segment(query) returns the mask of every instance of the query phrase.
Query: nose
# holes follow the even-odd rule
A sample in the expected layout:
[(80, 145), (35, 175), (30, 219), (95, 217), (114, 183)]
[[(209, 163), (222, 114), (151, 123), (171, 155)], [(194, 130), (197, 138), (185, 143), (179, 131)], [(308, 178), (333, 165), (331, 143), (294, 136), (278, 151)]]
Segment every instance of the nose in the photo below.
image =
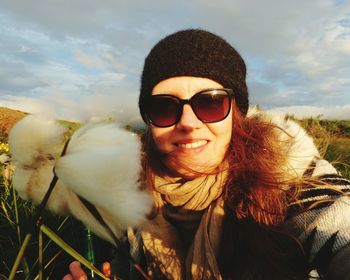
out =
[(185, 131), (191, 131), (195, 129), (200, 128), (203, 124), (197, 117), (189, 104), (185, 104), (183, 107), (182, 114), (179, 121), (176, 125), (177, 129), (179, 129)]

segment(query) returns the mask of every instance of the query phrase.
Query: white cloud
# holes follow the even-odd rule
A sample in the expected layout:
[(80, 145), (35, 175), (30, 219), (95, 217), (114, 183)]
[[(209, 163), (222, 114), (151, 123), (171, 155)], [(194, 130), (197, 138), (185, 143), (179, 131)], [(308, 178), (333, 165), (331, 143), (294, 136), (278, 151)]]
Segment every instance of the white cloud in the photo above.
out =
[[(37, 98), (47, 97), (55, 92), (63, 92), (68, 100), (74, 100), (83, 95), (112, 95), (116, 92), (137, 94), (144, 57), (155, 43), (168, 33), (184, 28), (204, 28), (221, 35), (234, 45), (244, 57), (247, 63), (251, 101), (267, 108), (295, 105), (330, 106), (350, 104), (350, 2), (330, 0), (290, 1), (268, 0), (262, 1), (226, 0), (217, 1), (205, 0), (183, 1), (108, 1), (79, 0), (71, 2), (34, 0), (20, 1), (1, 1), (2, 7), (0, 14), (0, 63), (3, 67), (0, 71), (0, 97), (7, 94)], [(32, 9), (33, 5), (40, 6), (40, 9)]]
[(31, 97), (15, 96), (10, 96), (3, 95), (1, 98), (0, 103), (0, 107), (6, 107), (8, 108), (20, 110), (24, 112), (42, 112), (49, 113), (49, 110), (46, 110), (46, 105), (40, 100)]
[(138, 125), (142, 123), (142, 122), (138, 109), (137, 95), (130, 93), (126, 99), (124, 94), (106, 95), (102, 94), (98, 95), (87, 95), (75, 96), (74, 100), (69, 97), (68, 95), (61, 92), (57, 92), (39, 99), (38, 98), (18, 96), (2, 96), (0, 100), (0, 107), (6, 107), (19, 110), (30, 113), (49, 115), (59, 119), (61, 119), (82, 122), (90, 120), (99, 120), (111, 118), (122, 124)]
[(342, 106), (325, 106), (321, 107), (307, 106), (295, 106), (283, 107), (279, 107), (269, 110), (269, 111), (288, 114), (293, 115), (298, 118), (319, 117), (322, 119), (339, 120), (350, 120), (350, 104)]
[(84, 52), (79, 49), (76, 49), (74, 52), (76, 58), (83, 66), (93, 68), (103, 68), (105, 65), (102, 60), (98, 57), (93, 55), (90, 55)]

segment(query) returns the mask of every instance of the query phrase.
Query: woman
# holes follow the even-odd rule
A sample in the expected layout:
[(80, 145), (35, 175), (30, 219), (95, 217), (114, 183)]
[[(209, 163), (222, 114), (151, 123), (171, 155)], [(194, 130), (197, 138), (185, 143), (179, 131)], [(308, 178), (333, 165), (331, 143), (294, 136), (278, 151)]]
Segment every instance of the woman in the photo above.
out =
[[(142, 138), (143, 149), (141, 183), (153, 197), (155, 207), (145, 223), (135, 231), (129, 230), (125, 242), (131, 253), (151, 278), (182, 279), (306, 279), (311, 271), (329, 279), (348, 279), (350, 272), (350, 246), (349, 197), (344, 193), (349, 192), (349, 181), (341, 177), (330, 164), (320, 158), (311, 138), (295, 123), (282, 117), (274, 116), (260, 112), (248, 112), (248, 95), (245, 63), (236, 50), (220, 37), (207, 31), (190, 29), (173, 33), (157, 43), (146, 58), (142, 76), (139, 109), (148, 128)], [(118, 253), (115, 262), (124, 269), (115, 268), (118, 276), (129, 278), (139, 277), (135, 271), (124, 268), (129, 267), (125, 258), (118, 258)], [(85, 273), (76, 262), (70, 266), (71, 273), (63, 279), (79, 279)]]

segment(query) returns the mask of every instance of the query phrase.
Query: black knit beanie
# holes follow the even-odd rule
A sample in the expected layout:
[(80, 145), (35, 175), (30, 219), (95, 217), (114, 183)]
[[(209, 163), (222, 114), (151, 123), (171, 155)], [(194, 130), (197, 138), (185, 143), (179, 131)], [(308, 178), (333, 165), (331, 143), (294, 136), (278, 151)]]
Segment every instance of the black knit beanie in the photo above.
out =
[(246, 82), (246, 67), (242, 58), (236, 50), (222, 38), (214, 34), (207, 31), (195, 29), (188, 29), (171, 34), (160, 41), (154, 46), (146, 58), (141, 79), (141, 86), (139, 100), (139, 108), (143, 119), (147, 122), (147, 118), (145, 114), (145, 100), (151, 95), (153, 87), (161, 81), (171, 77), (182, 76), (188, 76), (208, 78), (219, 83), (224, 87), (233, 89), (235, 94), (235, 100), (238, 107), (242, 114), (246, 115), (248, 108), (248, 92)]

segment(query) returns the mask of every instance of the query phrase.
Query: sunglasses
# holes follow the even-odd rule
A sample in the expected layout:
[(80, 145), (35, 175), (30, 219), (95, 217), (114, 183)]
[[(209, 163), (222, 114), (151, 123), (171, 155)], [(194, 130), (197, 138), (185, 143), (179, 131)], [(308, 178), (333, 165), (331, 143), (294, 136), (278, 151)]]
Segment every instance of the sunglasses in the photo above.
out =
[(204, 123), (214, 123), (225, 119), (230, 112), (231, 106), (231, 102), (233, 95), (233, 89), (221, 88), (219, 89), (209, 89), (198, 92), (189, 99), (181, 99), (175, 96), (167, 94), (152, 95), (146, 102), (146, 114), (149, 121), (152, 125), (159, 127), (169, 127), (178, 123), (181, 117), (184, 105), (189, 104), (197, 118)]

